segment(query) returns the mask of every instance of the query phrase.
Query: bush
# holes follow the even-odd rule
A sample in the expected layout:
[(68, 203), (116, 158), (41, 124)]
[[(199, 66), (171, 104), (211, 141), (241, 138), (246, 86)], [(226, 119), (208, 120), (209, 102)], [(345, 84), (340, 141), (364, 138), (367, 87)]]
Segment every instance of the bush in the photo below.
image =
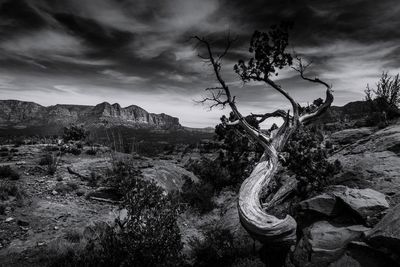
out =
[(321, 144), (323, 137), (322, 133), (317, 128), (307, 128), (303, 127), (296, 131), (288, 142), (284, 150), (287, 156), (283, 165), (288, 167), (289, 170), (295, 174), (298, 181), (298, 192), (301, 197), (306, 197), (315, 192), (321, 191), (325, 187), (333, 182), (332, 180), (333, 176), (341, 170), (341, 165), (339, 161), (335, 161), (334, 163), (330, 163), (327, 159), (328, 158), (327, 151)]
[(43, 156), (42, 156), (38, 163), (40, 166), (49, 165), (53, 163), (53, 155), (51, 154), (47, 154)]
[(72, 141), (81, 141), (85, 139), (88, 135), (88, 132), (82, 127), (84, 126), (71, 125), (67, 127), (64, 127), (63, 136), (63, 138), (65, 142)]
[(214, 195), (214, 191), (213, 186), (209, 183), (202, 181), (197, 183), (193, 182), (190, 178), (186, 178), (181, 190), (182, 192), (180, 193), (181, 201), (188, 204), (191, 207), (197, 210), (202, 214), (206, 213), (212, 210), (215, 206), (213, 201), (211, 200)]
[(79, 155), (81, 154), (81, 150), (78, 148), (73, 147), (69, 149), (68, 152), (69, 153), (73, 154), (74, 155)]
[(48, 174), (53, 175), (56, 173), (61, 156), (61, 153), (55, 154), (49, 154), (51, 153), (44, 155), (40, 160), (38, 164), (42, 166), (47, 166), (47, 170)]
[(181, 238), (177, 221), (177, 211), (175, 206), (169, 197), (164, 194), (163, 190), (154, 183), (145, 181), (132, 175), (126, 182), (126, 187), (130, 189), (124, 198), (121, 208), (127, 208), (129, 221), (125, 222), (118, 221), (118, 226), (113, 227), (107, 226), (99, 229), (93, 234), (94, 238), (89, 240), (85, 248), (81, 251), (71, 251), (52, 260), (51, 266), (156, 266), (182, 266), (183, 262), (181, 252), (182, 247)]
[(8, 178), (12, 180), (18, 180), (20, 177), (19, 173), (12, 169), (10, 166), (6, 165), (7, 166), (0, 166), (0, 178)]
[(6, 147), (1, 147), (0, 150), (0, 152), (7, 152), (10, 150)]
[(13, 196), (16, 197), (17, 201), (21, 201), (23, 198), (24, 193), (14, 184), (10, 184), (10, 183), (4, 181), (0, 181), (0, 199), (4, 201), (8, 200), (9, 196)]
[(193, 248), (194, 266), (198, 267), (215, 266), (232, 266), (234, 263), (239, 262), (245, 259), (249, 259), (254, 258), (250, 248), (240, 240), (236, 240), (229, 230), (216, 227), (206, 231), (204, 240), (195, 239), (191, 241), (191, 245)]
[(96, 150), (92, 148), (86, 151), (87, 156), (88, 155), (93, 155), (93, 156), (97, 154), (97, 150)]
[(16, 153), (20, 151), (19, 150), (15, 148), (14, 148), (10, 149), (11, 154), (12, 153)]
[(69, 182), (65, 183), (59, 182), (54, 186), (53, 190), (57, 191), (58, 194), (64, 195), (73, 191), (74, 191), (80, 187), (75, 183), (73, 182)]

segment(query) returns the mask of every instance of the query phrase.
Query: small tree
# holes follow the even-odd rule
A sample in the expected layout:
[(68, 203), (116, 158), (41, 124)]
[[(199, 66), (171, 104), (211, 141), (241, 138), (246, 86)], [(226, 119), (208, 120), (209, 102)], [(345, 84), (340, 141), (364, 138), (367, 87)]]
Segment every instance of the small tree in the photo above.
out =
[(282, 117), (284, 121), (283, 125), (271, 135), (269, 135), (253, 126), (248, 121), (240, 112), (236, 104), (236, 98), (232, 93), (221, 72), (222, 61), (228, 52), (234, 40), (228, 38), (226, 47), (218, 55), (212, 50), (211, 43), (206, 38), (194, 37), (206, 50), (206, 56), (200, 57), (211, 65), (219, 85), (207, 89), (210, 95), (202, 100), (201, 103), (211, 102), (210, 107), (222, 107), (229, 106), (234, 114), (236, 120), (227, 124), (240, 126), (249, 138), (258, 143), (263, 149), (263, 154), (248, 178), (242, 184), (239, 192), (238, 205), (240, 221), (246, 230), (255, 238), (264, 243), (281, 242), (285, 243), (292, 242), (296, 239), (296, 221), (290, 216), (280, 219), (264, 211), (260, 202), (260, 192), (267, 186), (278, 170), (279, 154), (293, 133), (297, 131), (301, 124), (308, 124), (327, 110), (333, 101), (331, 86), (318, 78), (310, 78), (305, 76), (305, 71), (309, 65), (304, 65), (299, 57), (297, 67), (293, 67), (300, 75), (303, 80), (322, 85), (326, 88), (326, 99), (319, 107), (310, 112), (300, 113), (299, 104), (289, 93), (273, 80), (279, 70), (292, 65), (293, 58), (287, 51), (290, 24), (283, 23), (271, 27), (268, 32), (262, 32), (256, 31), (251, 38), (249, 51), (252, 55), (248, 61), (239, 60), (234, 69), (244, 83), (251, 81), (260, 82), (274, 89), (289, 101), (292, 107), (292, 115), (287, 112), (280, 110), (270, 113), (249, 115), (260, 121), (273, 117)]
[(392, 76), (389, 75), (388, 72), (383, 72), (379, 80), (376, 84), (376, 89), (371, 89), (368, 84), (365, 92), (366, 97), (366, 101), (370, 102), (374, 110), (387, 113), (389, 118), (400, 115), (399, 109), (400, 101), (400, 79), (399, 74)]

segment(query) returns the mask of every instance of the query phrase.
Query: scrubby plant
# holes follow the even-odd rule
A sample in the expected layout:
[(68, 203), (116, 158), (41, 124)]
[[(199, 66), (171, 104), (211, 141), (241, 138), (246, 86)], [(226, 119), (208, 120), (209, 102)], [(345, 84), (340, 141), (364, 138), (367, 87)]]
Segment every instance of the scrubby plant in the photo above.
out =
[(213, 227), (206, 230), (204, 234), (205, 235), (204, 239), (195, 239), (191, 240), (190, 244), (193, 250), (193, 258), (194, 262), (193, 266), (199, 267), (214, 266), (231, 266), (235, 263), (248, 259), (250, 261), (255, 258), (250, 247), (244, 244), (243, 240), (237, 240), (229, 230), (218, 227)]
[(283, 163), (290, 171), (294, 173), (297, 180), (299, 181), (298, 186), (298, 194), (305, 197), (315, 192), (321, 191), (325, 187), (333, 182), (332, 177), (339, 172), (341, 168), (341, 163), (337, 160), (333, 163), (329, 162), (326, 148), (322, 145), (323, 137), (322, 133), (315, 127), (311, 128), (302, 127), (296, 132), (288, 142), (284, 150), (286, 157)]
[(96, 156), (95, 155), (97, 154), (97, 150), (93, 147), (91, 148), (85, 151), (87, 152), (84, 152), (88, 155)]
[(172, 202), (169, 196), (164, 194), (163, 190), (154, 183), (143, 180), (139, 177), (131, 176), (130, 179), (125, 180), (125, 185), (128, 191), (123, 200), (120, 208), (126, 208), (128, 213), (128, 221), (120, 222), (113, 227), (110, 226), (98, 228), (92, 238), (89, 239), (86, 246), (80, 251), (70, 251), (62, 255), (58, 255), (51, 260), (50, 266), (141, 266), (145, 267), (150, 266), (183, 266), (183, 260), (181, 252), (182, 246), (181, 237), (177, 223), (177, 211), (176, 207)]
[(58, 194), (64, 195), (73, 191), (74, 191), (79, 188), (79, 185), (74, 182), (70, 182), (72, 181), (66, 183), (60, 182), (59, 182), (54, 186), (53, 190), (57, 191)]
[(370, 103), (373, 111), (380, 114), (376, 115), (372, 114), (367, 118), (367, 124), (371, 125), (372, 124), (377, 125), (389, 119), (400, 116), (400, 78), (399, 74), (392, 76), (387, 73), (389, 72), (383, 72), (379, 80), (376, 84), (376, 89), (372, 89), (368, 84), (365, 91), (366, 101)]
[(17, 202), (21, 202), (23, 200), (24, 192), (14, 184), (10, 184), (10, 183), (4, 181), (0, 181), (0, 200), (8, 200), (9, 196), (12, 196), (16, 198)]
[(38, 163), (40, 166), (44, 166), (47, 165), (52, 164), (53, 160), (53, 158), (52, 154), (48, 153), (48, 154), (43, 155), (40, 159)]
[(211, 200), (214, 195), (214, 189), (211, 184), (207, 182), (201, 181), (197, 183), (192, 181), (190, 178), (186, 178), (184, 183), (181, 189), (180, 197), (182, 202), (188, 205), (192, 208), (198, 211), (203, 214), (212, 210), (215, 206), (213, 201)]
[(85, 139), (88, 135), (88, 132), (82, 127), (84, 126), (80, 126), (72, 124), (73, 125), (67, 126), (69, 127), (64, 127), (63, 135), (63, 139), (65, 142), (72, 141), (81, 141)]
[(16, 180), (20, 179), (20, 177), (19, 173), (12, 169), (9, 165), (4, 165), (6, 166), (0, 166), (0, 178), (4, 179), (7, 178), (11, 180)]

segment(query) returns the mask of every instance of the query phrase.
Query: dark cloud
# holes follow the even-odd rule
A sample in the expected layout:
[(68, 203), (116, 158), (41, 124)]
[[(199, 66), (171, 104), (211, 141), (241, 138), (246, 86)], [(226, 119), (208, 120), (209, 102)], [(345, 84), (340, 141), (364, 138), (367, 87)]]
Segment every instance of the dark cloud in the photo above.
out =
[[(75, 0), (65, 1), (43, 0), (1, 0), (0, 5), (0, 97), (37, 101), (43, 104), (74, 102), (84, 104), (94, 104), (101, 101), (120, 102), (124, 105), (138, 104), (154, 112), (165, 112), (180, 117), (184, 123), (192, 125), (210, 125), (218, 121), (218, 116), (224, 112), (208, 113), (193, 105), (193, 99), (200, 99), (204, 89), (216, 82), (211, 71), (196, 55), (203, 52), (190, 37), (196, 34), (215, 40), (213, 44), (216, 54), (224, 50), (224, 38), (229, 33), (238, 38), (224, 62), (223, 74), (240, 101), (240, 105), (244, 112), (269, 110), (285, 104), (280, 96), (262, 84), (250, 84), (244, 87), (232, 71), (232, 67), (238, 59), (248, 57), (247, 48), (249, 39), (254, 30), (266, 30), (272, 25), (284, 20), (293, 21), (294, 25), (290, 38), (290, 47), (303, 57), (314, 62), (310, 73), (321, 77), (333, 84), (336, 91), (336, 105), (361, 98), (363, 89), (367, 83), (373, 84), (381, 71), (388, 70), (394, 73), (400, 72), (399, 52), (400, 48), (400, 7), (395, 0), (374, 1), (370, 0), (337, 1), (263, 0), (244, 1), (240, 0), (173, 0), (169, 1), (123, 0)], [(293, 72), (285, 70), (276, 79), (302, 102), (306, 103), (321, 94), (320, 88), (301, 82)]]

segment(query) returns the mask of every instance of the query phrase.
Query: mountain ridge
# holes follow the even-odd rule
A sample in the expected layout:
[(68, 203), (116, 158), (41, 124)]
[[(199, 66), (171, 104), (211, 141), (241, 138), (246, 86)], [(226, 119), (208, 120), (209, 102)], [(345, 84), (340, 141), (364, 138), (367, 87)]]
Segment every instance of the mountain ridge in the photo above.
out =
[(182, 128), (178, 118), (168, 115), (164, 113), (158, 114), (148, 112), (144, 109), (136, 105), (131, 105), (124, 108), (117, 103), (111, 104), (107, 102), (100, 103), (94, 106), (88, 105), (59, 104), (48, 106), (43, 106), (34, 102), (10, 99), (8, 100), (0, 100), (0, 127), (13, 127), (18, 128), (51, 125), (65, 126), (72, 123), (89, 125), (94, 127), (99, 126), (124, 126), (134, 128), (154, 128), (159, 129)]

